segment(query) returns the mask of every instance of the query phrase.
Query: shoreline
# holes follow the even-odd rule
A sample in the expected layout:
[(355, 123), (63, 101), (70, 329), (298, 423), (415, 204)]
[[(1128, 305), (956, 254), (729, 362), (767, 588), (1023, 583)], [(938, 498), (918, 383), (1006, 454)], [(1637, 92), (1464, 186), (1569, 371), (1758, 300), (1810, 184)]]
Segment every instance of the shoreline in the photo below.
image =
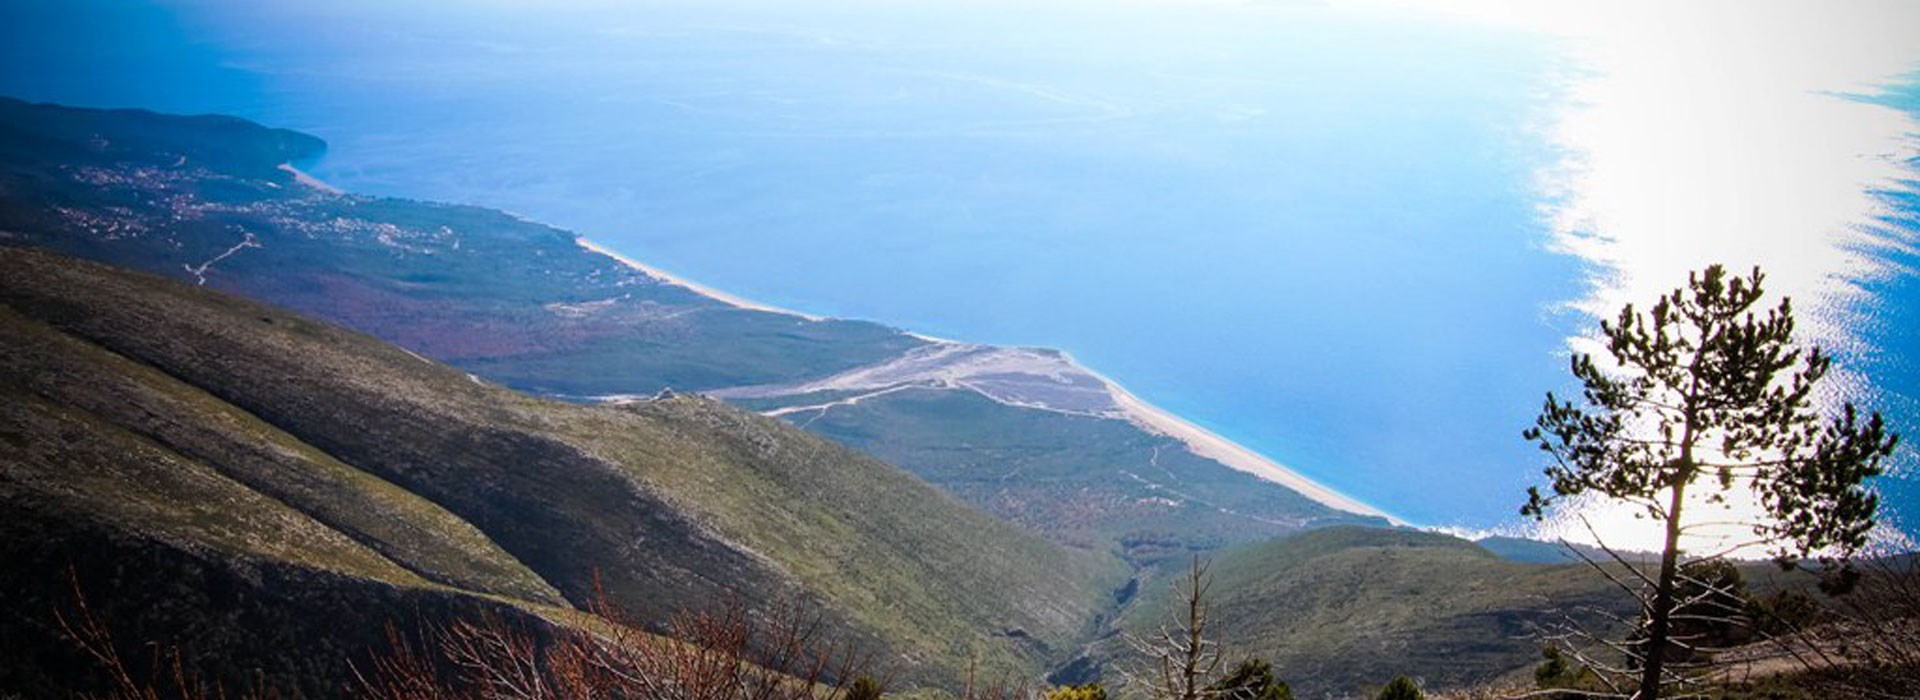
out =
[[(1147, 431), (1177, 440), (1198, 456), (1216, 461), (1225, 466), (1283, 486), (1329, 508), (1359, 515), (1380, 517), (1397, 526), (1407, 526), (1408, 522), (1318, 482), (1254, 450), (1204, 428), (1140, 398), (1112, 379), (1089, 368), (1063, 351), (1061, 355), (1071, 367), (1098, 380), (1124, 415), (1113, 419), (1126, 420)], [(606, 256), (633, 269), (723, 303), (745, 309), (788, 315), (816, 322), (832, 319), (748, 300), (671, 274), (616, 252), (581, 235), (575, 233), (575, 242), (583, 249)], [(901, 333), (934, 345), (972, 345), (961, 342), (900, 329)]]
[(1258, 452), (1141, 399), (1118, 383), (1073, 361), (1075, 365), (1105, 383), (1116, 404), (1126, 413), (1129, 420), (1145, 430), (1178, 440), (1195, 454), (1215, 461), (1234, 470), (1245, 472), (1290, 489), (1313, 501), (1334, 509), (1360, 515), (1382, 517), (1394, 526), (1411, 526), (1406, 521), (1318, 482)]
[(576, 233), (574, 239), (577, 245), (589, 251), (607, 256), (622, 264), (672, 285), (680, 286), (703, 296), (737, 307), (745, 309), (794, 316), (815, 322), (833, 320), (829, 317), (815, 315), (753, 301), (677, 276), (619, 253)]

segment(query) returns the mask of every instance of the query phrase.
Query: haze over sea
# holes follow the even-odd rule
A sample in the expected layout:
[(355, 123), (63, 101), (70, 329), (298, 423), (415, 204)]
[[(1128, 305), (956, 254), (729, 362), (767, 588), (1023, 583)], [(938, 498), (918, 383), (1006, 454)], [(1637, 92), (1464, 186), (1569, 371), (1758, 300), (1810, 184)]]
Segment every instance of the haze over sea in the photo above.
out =
[[(1519, 437), (1547, 389), (1567, 389), (1566, 355), (1601, 312), (1651, 298), (1709, 262), (1766, 266), (1774, 289), (1793, 295), (1809, 337), (1839, 351), (1843, 395), (1889, 411), (1898, 428), (1920, 438), (1920, 283), (1916, 283), (1920, 130), (1920, 5), (1533, 3), (1305, 3), (1214, 0), (981, 0), (761, 2), (732, 0), (368, 2), (35, 0), (1, 3), (0, 94), (70, 104), (229, 113), (322, 136), (333, 148), (313, 174), (349, 191), (484, 204), (571, 229), (651, 265), (742, 297), (811, 313), (869, 319), (963, 341), (1060, 347), (1144, 398), (1411, 522), (1479, 530), (1508, 526), (1541, 461)], [(1880, 487), (1909, 511), (1920, 499), (1912, 449)]]

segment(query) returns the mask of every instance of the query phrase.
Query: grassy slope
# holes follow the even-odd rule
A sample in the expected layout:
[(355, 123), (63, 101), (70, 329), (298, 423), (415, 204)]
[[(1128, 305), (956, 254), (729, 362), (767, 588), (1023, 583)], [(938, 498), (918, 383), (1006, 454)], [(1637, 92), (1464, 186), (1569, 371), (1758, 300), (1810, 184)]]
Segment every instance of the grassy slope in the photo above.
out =
[[(74, 597), (66, 573), (72, 570), (97, 616), (109, 621), (119, 651), (136, 673), (147, 669), (155, 652), (172, 647), (181, 651), (185, 665), (235, 691), (261, 681), (284, 697), (341, 697), (351, 673), (348, 663), (365, 664), (372, 649), (385, 649), (385, 625), (416, 631), (421, 625), (491, 612), (531, 623), (552, 614), (544, 609), (432, 586), (409, 585), (280, 560), (238, 555), (198, 540), (188, 545), (144, 531), (111, 508), (83, 516), (62, 508), (73, 503), (47, 500), (8, 487), (0, 497), (9, 515), (0, 522), (0, 592), (0, 686), (24, 698), (69, 698), (77, 693), (105, 691), (97, 665), (74, 648), (54, 625), (54, 611), (73, 612)], [(287, 532), (255, 532), (259, 539), (286, 539)], [(172, 531), (174, 537), (213, 523), (203, 523)], [(69, 432), (88, 441), (100, 436), (83, 432)]]
[[(1537, 660), (1539, 644), (1528, 638), (1530, 621), (1552, 621), (1555, 610), (1571, 610), (1580, 605), (1624, 605), (1604, 581), (1578, 565), (1539, 565), (1504, 561), (1469, 542), (1438, 534), (1341, 526), (1223, 551), (1213, 561), (1212, 603), (1217, 636), (1233, 654), (1254, 654), (1273, 661), (1277, 672), (1307, 697), (1352, 693), (1405, 673), (1437, 688), (1481, 683)], [(1143, 588), (1142, 600), (1122, 620), (1127, 629), (1146, 633), (1167, 616), (1168, 586), (1162, 581)]]
[[(627, 408), (585, 410), (568, 430), (597, 452), (636, 466), (738, 542), (778, 558), (783, 570), (849, 608), (884, 613), (867, 618), (884, 630), (927, 642), (899, 653), (949, 663), (975, 658), (996, 673), (1014, 670), (1004, 651), (1056, 662), (1068, 643), (1084, 632), (1105, 592), (1120, 583), (1119, 562), (1102, 556), (1070, 552), (1014, 528), (930, 488), (908, 474), (819, 439), (793, 440), (798, 431), (781, 422), (741, 412), (711, 400), (684, 397)], [(673, 435), (679, 441), (630, 439), (640, 424)], [(699, 446), (692, 450), (661, 450), (681, 443)]]
[[(419, 497), (407, 521), (421, 529), (457, 517), (447, 542), (480, 536), (503, 552), (467, 542), (493, 575), (469, 582), (412, 549), (355, 531), (404, 573), (428, 572), (464, 587), (539, 595), (546, 583), (577, 603), (589, 594), (595, 572), (631, 608), (656, 618), (731, 590), (756, 603), (794, 594), (819, 603), (840, 632), (898, 654), (907, 678), (952, 683), (973, 660), (986, 672), (1030, 673), (1051, 662), (1078, 636), (1118, 576), (1117, 562), (1065, 551), (970, 509), (897, 470), (779, 423), (691, 397), (630, 408), (577, 406), (538, 400), (489, 385), (375, 340), (255, 304), (40, 252), (0, 251), (1, 298), (15, 310), (15, 327), (38, 322), (153, 371), (140, 381), (167, 386), (151, 413), (186, 413), (159, 421), (108, 412), (115, 427), (193, 444), (185, 451), (213, 456), (236, 479), (295, 494), (308, 479), (326, 486), (287, 503), (353, 531), (340, 514), (365, 510), (334, 505), (342, 492), (364, 500), (396, 497), (385, 484)], [(83, 392), (66, 391), (64, 381), (33, 386), (34, 366), (8, 368), (22, 392), (69, 406), (110, 406), (120, 377), (139, 373), (112, 361), (94, 361)], [(198, 442), (177, 438), (187, 426), (220, 425), (229, 434)], [(298, 480), (271, 472), (297, 466)]]
[[(204, 394), (0, 307), (0, 492), (0, 601), (0, 687), (31, 697), (62, 697), (87, 689), (99, 670), (54, 627), (54, 612), (74, 610), (69, 570), (103, 618), (110, 620), (122, 655), (138, 669), (149, 663), (152, 642), (181, 645), (189, 666), (236, 685), (258, 678), (293, 696), (336, 697), (347, 675), (345, 663), (380, 645), (387, 621), (411, 630), (424, 621), (492, 609), (522, 618), (544, 607), (537, 604), (508, 605), (430, 583), (401, 563), (417, 548), (433, 549), (419, 568), (430, 575), (448, 571), (480, 586), (495, 580), (538, 601), (552, 592), (458, 521), (419, 500), (359, 477), (335, 485), (335, 504), (377, 508), (346, 518), (362, 528), (336, 528), (318, 519), (339, 512), (293, 506), (231, 478), (212, 462), (188, 456), (212, 433), (256, 438), (253, 426), (222, 424), (239, 417), (217, 401), (166, 417), (207, 417), (209, 428), (163, 442), (146, 426), (123, 418), (162, 408), (156, 401), (202, 402)], [(81, 395), (96, 387), (114, 392), (108, 401)], [(314, 469), (289, 454), (288, 472)], [(260, 443), (274, 449), (290, 446), (285, 440)], [(421, 531), (395, 538), (410, 525)]]
[[(247, 497), (272, 499), (271, 505), (296, 509), (313, 520), (309, 528), (328, 536), (344, 536), (379, 553), (382, 564), (401, 566), (410, 574), (444, 584), (547, 604), (565, 604), (559, 593), (468, 524), (429, 501), (343, 463), (256, 418), (167, 375), (60, 332), (9, 307), (0, 307), (0, 369), (4, 370), (7, 394), (20, 403), (74, 416), (92, 430), (137, 444), (168, 460), (185, 462), (217, 473)], [(88, 490), (95, 498), (126, 499), (123, 505), (156, 495), (151, 490), (123, 488), (150, 483), (134, 479), (117, 488)], [(175, 506), (207, 508), (221, 501), (192, 497), (196, 489), (181, 489)], [(300, 553), (320, 550), (325, 537), (302, 543)], [(79, 469), (62, 471), (60, 479), (77, 479), (90, 473)], [(36, 457), (42, 464), (65, 464), (67, 456)], [(232, 514), (252, 513), (262, 504), (248, 502), (248, 507), (229, 509)], [(153, 529), (134, 521), (135, 529)]]
[[(1117, 546), (1136, 562), (1149, 563), (1162, 556), (1296, 532), (1304, 528), (1367, 520), (1326, 507), (1275, 484), (1198, 457), (1171, 438), (1148, 433), (1127, 422), (1010, 407), (969, 391), (913, 390), (872, 397), (825, 411), (794, 414), (808, 429), (912, 470), (916, 475), (1002, 517), (1068, 544), (1095, 550)], [(807, 397), (791, 404), (826, 402), (832, 398)]]

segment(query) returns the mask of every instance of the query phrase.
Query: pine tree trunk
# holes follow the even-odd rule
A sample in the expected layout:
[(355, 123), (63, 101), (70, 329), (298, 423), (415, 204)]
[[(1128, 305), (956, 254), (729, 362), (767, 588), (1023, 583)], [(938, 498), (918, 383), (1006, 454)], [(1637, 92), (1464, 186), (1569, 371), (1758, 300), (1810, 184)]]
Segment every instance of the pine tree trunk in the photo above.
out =
[(1681, 522), (1680, 518), (1687, 479), (1675, 484), (1666, 520), (1665, 542), (1654, 596), (1649, 613), (1649, 627), (1643, 661), (1641, 683), (1634, 700), (1656, 700), (1659, 696), (1664, 663), (1664, 653), (1669, 635), (1670, 619), (1674, 605), (1673, 597), (1677, 575)]

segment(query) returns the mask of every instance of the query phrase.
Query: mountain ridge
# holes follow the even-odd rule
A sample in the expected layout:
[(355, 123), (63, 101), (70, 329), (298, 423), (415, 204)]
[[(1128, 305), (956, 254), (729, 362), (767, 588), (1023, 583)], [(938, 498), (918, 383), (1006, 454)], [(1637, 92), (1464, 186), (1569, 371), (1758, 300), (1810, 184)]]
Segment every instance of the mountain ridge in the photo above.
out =
[[(1257, 656), (1272, 662), (1275, 672), (1303, 697), (1362, 697), (1394, 675), (1406, 675), (1433, 689), (1470, 687), (1516, 676), (1531, 680), (1524, 671), (1539, 661), (1541, 641), (1531, 633), (1565, 619), (1575, 619), (1599, 631), (1637, 610), (1635, 601), (1580, 563), (1541, 564), (1510, 561), (1468, 540), (1425, 531), (1338, 526), (1223, 549), (1210, 560), (1210, 633), (1236, 656)], [(1143, 586), (1138, 600), (1115, 624), (1129, 634), (1151, 636), (1171, 607), (1184, 604), (1167, 582), (1184, 577), (1186, 561), (1169, 561)], [(1139, 664), (1133, 651), (1111, 639), (1095, 648), (1108, 666)]]
[[(603, 593), (650, 624), (736, 595), (755, 607), (790, 599), (816, 609), (835, 638), (888, 652), (908, 684), (956, 688), (971, 664), (992, 673), (1035, 674), (1084, 635), (1124, 573), (1112, 556), (1069, 551), (960, 503), (909, 474), (780, 423), (706, 399), (685, 396), (626, 406), (582, 406), (521, 395), (363, 335), (238, 298), (40, 251), (0, 247), (0, 394), (0, 438), (31, 448), (0, 456), (0, 503), (36, 516), (1, 545), (47, 567), (14, 573), (21, 599), (44, 599), (60, 588), (57, 557), (112, 558), (114, 537), (87, 536), (68, 548), (44, 542), (64, 521), (91, 522), (215, 568), (246, 573), (268, 564), (304, 578), (319, 574), (411, 590), (442, 591), (528, 610), (585, 608)], [(323, 647), (342, 639), (308, 623), (282, 622), (276, 633), (310, 632)], [(141, 599), (123, 574), (96, 574), (111, 582), (106, 599)], [(342, 634), (377, 637), (380, 616), (368, 610), (355, 617), (368, 625)], [(346, 657), (336, 649), (321, 655), (336, 678)], [(177, 627), (171, 635), (143, 628), (147, 639), (193, 639)], [(342, 587), (319, 583), (317, 597), (340, 596)], [(211, 609), (200, 617), (219, 622), (230, 614)], [(7, 618), (40, 615), (9, 606)], [(284, 615), (304, 602), (260, 613)]]

